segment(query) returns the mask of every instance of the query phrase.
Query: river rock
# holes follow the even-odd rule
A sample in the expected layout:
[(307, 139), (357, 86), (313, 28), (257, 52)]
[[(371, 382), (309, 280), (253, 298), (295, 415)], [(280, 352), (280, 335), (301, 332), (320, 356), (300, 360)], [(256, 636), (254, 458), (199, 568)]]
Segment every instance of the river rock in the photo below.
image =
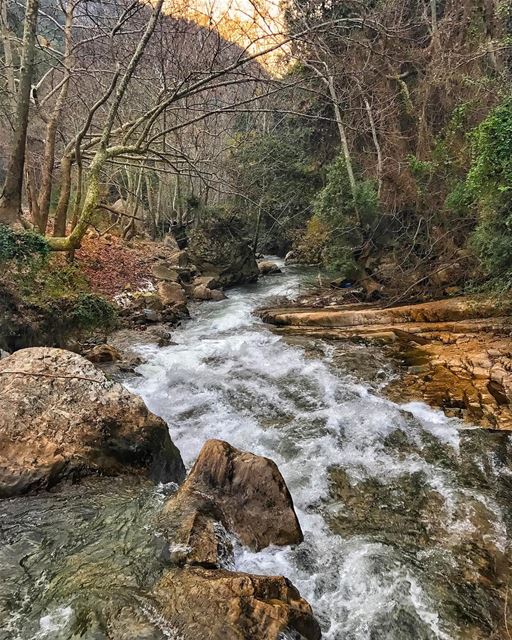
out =
[(164, 306), (181, 307), (186, 306), (187, 299), (186, 294), (182, 286), (176, 282), (158, 282), (158, 295), (161, 302)]
[(181, 269), (185, 269), (190, 266), (190, 259), (189, 254), (187, 250), (183, 249), (178, 251), (173, 252), (169, 259), (169, 264), (173, 267)]
[(297, 259), (294, 251), (289, 251), (285, 256), (285, 264), (289, 265), (294, 264), (297, 262)]
[(192, 261), (200, 273), (206, 276), (211, 276), (216, 278), (221, 286), (227, 286), (244, 283), (253, 282), (257, 280), (259, 272), (253, 251), (248, 242), (233, 225), (221, 220), (206, 222), (191, 232), (188, 249)]
[(119, 384), (108, 380), (103, 373), (82, 356), (65, 350), (48, 348), (31, 348), (18, 351), (0, 362), (0, 497), (22, 494), (32, 490), (49, 488), (65, 478), (74, 479), (96, 473), (109, 475), (132, 474), (147, 475), (156, 482), (181, 482), (185, 474), (184, 466), (179, 452), (171, 440), (165, 422), (150, 412), (140, 398), (132, 394)]
[(225, 300), (226, 296), (221, 289), (209, 289), (205, 284), (201, 284), (194, 287), (191, 291), (191, 297), (196, 300), (207, 301), (205, 300), (217, 301)]
[(260, 576), (237, 572), (199, 567), (185, 567), (187, 568), (169, 570), (154, 588), (153, 593), (160, 616), (169, 623), (178, 636), (190, 640), (277, 640), (284, 637), (291, 637), (306, 640), (320, 640), (321, 634), (319, 626), (312, 613), (310, 605), (302, 598), (297, 590), (286, 578), (279, 576)]
[[(177, 493), (166, 504), (161, 515), (161, 525), (170, 533), (167, 537), (189, 548), (194, 552), (194, 541), (200, 529), (194, 519), (203, 519), (203, 524), (210, 521), (217, 522), (228, 531), (236, 535), (243, 544), (255, 550), (259, 550), (270, 545), (286, 545), (302, 543), (303, 535), (294, 510), (292, 498), (276, 465), (272, 460), (236, 449), (224, 441), (210, 440), (203, 447), (185, 482)], [(218, 552), (214, 541), (207, 531), (208, 547), (213, 549), (212, 554), (205, 562), (218, 564)]]
[(194, 278), (193, 282), (193, 286), (204, 286), (210, 289), (216, 289), (220, 288), (220, 284), (218, 280), (214, 277), (210, 276), (199, 276)]
[(96, 363), (106, 363), (118, 361), (122, 358), (121, 353), (114, 347), (108, 344), (100, 344), (96, 345), (84, 354), (87, 359), (91, 362)]
[(178, 278), (178, 274), (177, 270), (173, 269), (162, 263), (158, 263), (152, 266), (152, 274), (156, 279), (171, 282), (177, 282)]
[(278, 265), (270, 261), (265, 260), (258, 263), (259, 271), (261, 275), (270, 275), (277, 274), (282, 272)]

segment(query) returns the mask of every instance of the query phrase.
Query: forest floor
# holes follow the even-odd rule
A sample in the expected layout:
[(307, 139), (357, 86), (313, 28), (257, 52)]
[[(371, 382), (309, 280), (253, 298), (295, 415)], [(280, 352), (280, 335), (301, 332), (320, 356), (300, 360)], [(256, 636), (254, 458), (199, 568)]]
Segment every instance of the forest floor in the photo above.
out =
[(115, 235), (108, 235), (102, 236), (93, 232), (89, 232), (82, 242), (81, 248), (76, 254), (76, 260), (83, 271), (90, 284), (92, 291), (102, 295), (109, 299), (113, 299), (120, 294), (146, 287), (152, 280), (152, 267), (157, 261), (169, 259), (172, 254), (172, 249), (159, 242), (137, 238), (128, 242)]

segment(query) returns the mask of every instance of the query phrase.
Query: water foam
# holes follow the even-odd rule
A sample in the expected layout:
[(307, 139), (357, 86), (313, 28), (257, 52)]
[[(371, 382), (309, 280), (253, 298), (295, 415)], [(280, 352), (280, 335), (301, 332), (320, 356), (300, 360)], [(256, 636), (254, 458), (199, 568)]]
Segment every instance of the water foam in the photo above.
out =
[[(400, 429), (411, 443), (419, 445), (424, 430), (458, 453), (459, 441), (457, 425), (439, 412), (415, 402), (400, 407), (329, 367), (328, 359), (307, 358), (301, 348), (290, 345), (264, 328), (252, 310), (271, 298), (297, 289), (300, 280), (297, 276), (267, 281), (256, 289), (231, 291), (229, 300), (201, 306), (197, 318), (173, 334), (174, 345), (144, 353), (150, 360), (140, 368), (142, 378), (132, 383), (133, 390), (142, 395), (151, 410), (165, 418), (187, 465), (191, 465), (207, 438), (222, 438), (237, 447), (272, 458), (277, 463), (291, 490), (306, 541), (297, 548), (270, 548), (257, 554), (237, 548), (236, 568), (263, 574), (282, 574), (288, 576), (312, 605), (322, 625), (325, 640), (362, 640), (368, 638), (396, 638), (395, 631), (385, 632), (387, 619), (412, 618), (424, 637), (446, 639), (452, 636), (441, 624), (436, 606), (425, 592), (420, 579), (394, 548), (355, 535), (346, 539), (332, 533), (317, 509), (329, 492), (329, 470), (341, 466), (354, 483), (375, 477), (381, 482), (422, 471), (432, 487), (441, 493), (458, 535), (471, 534), (453, 515), (458, 493), (445, 470), (434, 466), (415, 453), (398, 457), (384, 445), (386, 437)], [(382, 635), (373, 635), (379, 627)]]

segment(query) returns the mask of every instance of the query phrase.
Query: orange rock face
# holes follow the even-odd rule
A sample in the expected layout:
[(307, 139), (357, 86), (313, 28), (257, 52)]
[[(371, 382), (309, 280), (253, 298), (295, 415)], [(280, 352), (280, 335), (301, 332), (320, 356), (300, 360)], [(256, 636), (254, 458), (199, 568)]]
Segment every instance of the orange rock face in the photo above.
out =
[(387, 387), (391, 396), (398, 401), (421, 399), (431, 405), (443, 408), (448, 415), (453, 415), (488, 428), (512, 429), (512, 320), (507, 309), (498, 309), (492, 301), (462, 298), (455, 298), (442, 301), (388, 308), (381, 308), (360, 304), (321, 309), (299, 308), (266, 309), (261, 314), (264, 320), (279, 327), (278, 331), (339, 340), (353, 340), (374, 341), (392, 345), (394, 353), (404, 360), (407, 367), (403, 378)]

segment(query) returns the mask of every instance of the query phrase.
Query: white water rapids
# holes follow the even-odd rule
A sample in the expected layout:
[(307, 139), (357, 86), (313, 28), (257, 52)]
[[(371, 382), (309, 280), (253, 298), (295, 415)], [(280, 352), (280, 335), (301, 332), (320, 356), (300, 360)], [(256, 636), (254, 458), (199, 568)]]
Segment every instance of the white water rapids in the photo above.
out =
[[(126, 385), (143, 396), (150, 409), (168, 421), (171, 434), (190, 467), (206, 439), (221, 438), (241, 449), (267, 456), (276, 461), (289, 487), (306, 539), (295, 548), (269, 548), (255, 554), (238, 545), (234, 568), (254, 573), (286, 575), (312, 605), (326, 640), (510, 640), (510, 549), (507, 532), (512, 526), (512, 445), (509, 433), (469, 428), (418, 402), (402, 406), (383, 398), (380, 388), (394, 372), (390, 355), (381, 348), (296, 337), (286, 339), (275, 334), (254, 315), (254, 310), (299, 289), (303, 277), (294, 271), (262, 279), (259, 284), (229, 291), (229, 300), (195, 306), (192, 319), (173, 333), (174, 343), (167, 347), (141, 347), (147, 361)], [(176, 639), (174, 631), (155, 615), (152, 589), (166, 567), (168, 541), (158, 532), (157, 517), (174, 486), (155, 487), (141, 478), (125, 476), (114, 478), (92, 477), (45, 492), (0, 501), (0, 640), (139, 640), (143, 637)], [(140, 637), (136, 619), (150, 619), (153, 631)]]
[[(485, 513), (486, 529), (476, 537), (484, 537), (498, 554), (505, 550), (507, 542), (502, 514), (493, 497), (458, 483), (448, 467), (421, 456), (425, 434), (457, 458), (459, 447), (458, 423), (419, 403), (400, 407), (331, 365), (327, 348), (324, 357), (307, 355), (301, 346), (292, 346), (269, 330), (252, 312), (278, 295), (295, 293), (300, 285), (299, 275), (266, 277), (259, 285), (230, 291), (227, 301), (203, 304), (195, 310), (196, 317), (174, 333), (172, 346), (143, 349), (148, 362), (139, 368), (142, 377), (132, 382), (130, 388), (142, 396), (150, 409), (169, 422), (171, 435), (188, 466), (192, 464), (205, 440), (220, 437), (236, 447), (272, 458), (277, 463), (290, 489), (306, 541), (297, 548), (270, 548), (256, 554), (239, 548), (235, 568), (261, 574), (281, 574), (287, 576), (311, 604), (327, 640), (396, 640), (469, 638), (450, 615), (436, 596), (435, 584), (443, 579), (443, 568), (436, 559), (436, 553), (450, 567), (457, 561), (450, 557), (451, 547), (475, 540), (475, 509)], [(436, 518), (442, 521), (444, 548), (428, 547), (410, 549), (380, 541), (359, 531), (335, 534), (327, 519), (344, 513), (343, 501), (329, 499), (330, 469), (343, 468), (352, 485), (375, 480), (386, 486), (420, 474), (441, 502)], [(387, 446), (387, 438), (398, 430), (405, 433), (408, 446), (400, 454)], [(423, 565), (438, 566), (438, 574), (426, 579)]]

